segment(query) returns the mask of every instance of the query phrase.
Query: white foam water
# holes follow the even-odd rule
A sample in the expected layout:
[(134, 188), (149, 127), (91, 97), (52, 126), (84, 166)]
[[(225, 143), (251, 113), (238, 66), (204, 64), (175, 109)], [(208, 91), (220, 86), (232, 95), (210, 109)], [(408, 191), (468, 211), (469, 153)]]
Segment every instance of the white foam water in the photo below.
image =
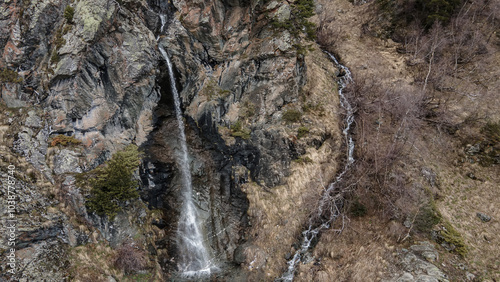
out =
[[(195, 278), (208, 276), (211, 272), (217, 268), (213, 263), (205, 242), (198, 213), (192, 197), (192, 183), (189, 158), (185, 132), (185, 127), (182, 115), (179, 94), (176, 87), (172, 65), (167, 53), (162, 46), (159, 45), (159, 49), (167, 64), (172, 94), (174, 99), (175, 109), (175, 113), (178, 124), (180, 151), (178, 154), (177, 159), (181, 175), (183, 188), (182, 190), (183, 204), (178, 224), (177, 236), (179, 255), (179, 263), (178, 265), (181, 276)], [(165, 24), (165, 19), (163, 15), (161, 31)]]

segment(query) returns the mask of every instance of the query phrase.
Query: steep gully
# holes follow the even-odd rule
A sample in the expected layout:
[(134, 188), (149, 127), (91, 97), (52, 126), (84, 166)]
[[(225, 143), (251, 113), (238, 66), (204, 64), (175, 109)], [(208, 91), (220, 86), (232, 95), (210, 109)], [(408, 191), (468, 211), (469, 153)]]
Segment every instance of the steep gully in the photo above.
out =
[[(171, 62), (167, 53), (160, 44), (159, 49), (167, 64), (169, 78), (175, 106), (175, 114), (178, 125), (179, 134), (180, 152), (178, 152), (177, 161), (179, 165), (181, 174), (183, 187), (182, 192), (183, 204), (178, 224), (177, 237), (180, 253), (180, 262), (178, 266), (182, 276), (189, 277), (200, 277), (209, 275), (211, 271), (217, 268), (211, 260), (211, 257), (205, 243), (204, 237), (201, 230), (201, 224), (192, 195), (192, 182), (189, 158), (185, 132), (185, 127), (182, 114), (179, 96), (176, 86), (174, 74)], [(161, 31), (162, 33), (166, 22), (165, 15), (160, 15), (161, 21)]]
[(343, 177), (349, 170), (354, 161), (353, 157), (355, 144), (351, 135), (351, 127), (354, 122), (354, 111), (343, 91), (348, 84), (352, 81), (352, 76), (350, 70), (339, 62), (333, 55), (326, 51), (325, 52), (340, 70), (342, 75), (339, 81), (339, 88), (338, 90), (341, 107), (346, 111), (345, 115), (345, 126), (343, 133), (347, 148), (345, 165), (343, 169), (325, 191), (320, 199), (316, 213), (310, 216), (307, 230), (302, 231), (302, 242), (299, 249), (295, 253), (288, 263), (288, 270), (279, 278), (275, 281), (293, 281), (296, 266), (307, 258), (309, 249), (313, 247), (315, 241), (322, 231), (328, 229), (341, 214), (340, 209), (343, 203), (344, 190), (342, 188)]

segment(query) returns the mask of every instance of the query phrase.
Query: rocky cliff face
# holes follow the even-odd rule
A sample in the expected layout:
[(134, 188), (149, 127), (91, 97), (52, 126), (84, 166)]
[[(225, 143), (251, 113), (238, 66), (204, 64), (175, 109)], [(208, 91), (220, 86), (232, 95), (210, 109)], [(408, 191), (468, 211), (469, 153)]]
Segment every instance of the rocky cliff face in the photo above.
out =
[[(186, 130), (196, 199), (210, 246), (219, 264), (242, 270), (241, 274), (229, 274), (240, 279), (269, 279), (278, 275), (285, 267), (285, 258), (312, 206), (296, 209), (316, 200), (325, 183), (334, 177), (340, 141), (335, 79), (337, 72), (316, 45), (269, 23), (290, 20), (291, 5), (287, 2), (271, 1), (121, 1), (99, 0), (73, 2), (72, 1), (4, 1), (0, 6), (0, 47), (3, 51), (0, 66), (5, 73), (17, 74), (2, 81), (2, 98), (4, 102), (2, 149), (9, 157), (3, 163), (16, 162), (19, 180), (32, 172), (32, 178), (23, 180), (22, 191), (36, 191), (36, 209), (23, 201), (18, 211), (24, 225), (19, 230), (19, 238), (26, 238), (18, 247), (20, 262), (13, 278), (27, 281), (44, 273), (59, 280), (69, 277), (79, 280), (93, 279), (88, 270), (100, 264), (94, 278), (123, 277), (124, 273), (110, 267), (112, 262), (88, 250), (97, 248), (111, 256), (116, 253), (106, 245), (116, 248), (131, 240), (138, 242), (148, 254), (150, 278), (160, 280), (170, 276), (176, 269), (175, 227), (180, 205), (180, 177), (174, 156), (178, 142), (168, 75), (157, 45), (162, 45), (171, 57), (174, 64), (187, 126)], [(130, 143), (141, 145), (146, 155), (138, 177), (142, 180), (141, 200), (129, 204), (113, 223), (87, 214), (82, 193), (74, 183), (74, 174), (93, 168)], [(60, 134), (75, 137), (81, 144), (68, 147), (52, 146), (50, 138)], [(39, 213), (39, 224), (31, 219), (34, 213)], [(162, 30), (161, 14), (168, 20)], [(61, 262), (54, 265), (45, 263), (53, 259)]]

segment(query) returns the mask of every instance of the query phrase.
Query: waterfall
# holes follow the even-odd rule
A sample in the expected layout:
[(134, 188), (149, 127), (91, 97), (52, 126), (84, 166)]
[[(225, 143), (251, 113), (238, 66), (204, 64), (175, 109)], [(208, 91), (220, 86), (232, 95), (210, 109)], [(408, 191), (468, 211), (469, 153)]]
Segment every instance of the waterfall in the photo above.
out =
[[(177, 161), (180, 169), (182, 184), (182, 192), (183, 204), (178, 224), (177, 236), (179, 253), (179, 270), (182, 276), (189, 277), (199, 277), (209, 275), (216, 267), (212, 264), (210, 255), (204, 243), (204, 237), (201, 228), (201, 223), (198, 216), (196, 207), (193, 201), (192, 192), (192, 183), (189, 159), (183, 120), (178, 92), (176, 88), (175, 80), (171, 62), (167, 53), (160, 44), (159, 49), (167, 64), (171, 87), (171, 91), (173, 95), (175, 107), (175, 113), (178, 124), (179, 134), (180, 151), (177, 157)], [(165, 25), (165, 17), (161, 16), (162, 24), (161, 31)]]
[(335, 64), (337, 68), (342, 69), (343, 75), (339, 80), (339, 90), (338, 90), (340, 105), (346, 112), (345, 125), (343, 132), (346, 144), (346, 163), (342, 171), (336, 177), (334, 182), (330, 183), (328, 187), (320, 199), (317, 212), (309, 218), (309, 223), (308, 228), (302, 232), (302, 242), (300, 248), (296, 251), (294, 255), (288, 262), (288, 270), (276, 281), (293, 281), (296, 266), (306, 255), (310, 248), (312, 243), (323, 230), (330, 228), (331, 225), (341, 214), (339, 207), (342, 203), (343, 193), (336, 193), (341, 183), (343, 177), (350, 167), (354, 162), (354, 147), (355, 145), (350, 133), (352, 124), (354, 123), (354, 111), (348, 100), (343, 93), (343, 89), (352, 81), (352, 76), (350, 70), (346, 67), (339, 63), (337, 59), (332, 54), (325, 52)]

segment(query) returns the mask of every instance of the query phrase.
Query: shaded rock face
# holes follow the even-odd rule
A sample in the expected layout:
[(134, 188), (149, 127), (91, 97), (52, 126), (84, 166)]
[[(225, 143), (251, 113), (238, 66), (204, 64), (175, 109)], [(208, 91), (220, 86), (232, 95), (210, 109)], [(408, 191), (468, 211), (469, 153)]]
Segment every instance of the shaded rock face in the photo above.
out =
[[(94, 223), (104, 239), (116, 246), (137, 229), (121, 214), (112, 226), (86, 215), (82, 195), (68, 175), (91, 169), (104, 162), (116, 151), (131, 143), (142, 145), (146, 155), (140, 174), (142, 182), (141, 197), (152, 209), (162, 209), (164, 216), (153, 223), (165, 232), (163, 237), (158, 235), (154, 248), (167, 250), (159, 253), (158, 261), (167, 273), (176, 268), (175, 230), (180, 206), (180, 174), (175, 159), (178, 130), (174, 115), (172, 95), (163, 59), (157, 50), (157, 44), (162, 44), (172, 58), (186, 122), (186, 131), (192, 170), (194, 195), (211, 252), (221, 263), (234, 261), (235, 250), (247, 240), (249, 201), (241, 189), (242, 184), (254, 183), (266, 190), (287, 183), (291, 161), (305, 153), (305, 144), (291, 138), (282, 121), (282, 113), (296, 104), (305, 81), (306, 66), (303, 56), (297, 56), (290, 33), (285, 30), (273, 30), (265, 13), (279, 11), (281, 19), (289, 7), (276, 2), (269, 9), (260, 1), (229, 0), (221, 1), (151, 1), (146, 2), (97, 0), (74, 2), (47, 0), (36, 3), (21, 1), (5, 1), (1, 4), (0, 25), (0, 67), (18, 71), (24, 81), (8, 83), (1, 93), (11, 97), (11, 106), (27, 105), (44, 107), (43, 115), (30, 115), (25, 127), (17, 135), (16, 150), (47, 178), (69, 196), (75, 213)], [(58, 242), (61, 252), (67, 244), (73, 246), (90, 242), (89, 234), (78, 234), (65, 217), (45, 231), (36, 230), (24, 233), (27, 248), (38, 242)], [(47, 159), (49, 138), (57, 134), (73, 136), (83, 142), (80, 150), (56, 149)], [(168, 23), (161, 33), (159, 14), (167, 15)], [(67, 5), (75, 10), (72, 20), (63, 16)], [(239, 124), (248, 136), (237, 135), (234, 124)], [(266, 255), (257, 248), (254, 253)]]

